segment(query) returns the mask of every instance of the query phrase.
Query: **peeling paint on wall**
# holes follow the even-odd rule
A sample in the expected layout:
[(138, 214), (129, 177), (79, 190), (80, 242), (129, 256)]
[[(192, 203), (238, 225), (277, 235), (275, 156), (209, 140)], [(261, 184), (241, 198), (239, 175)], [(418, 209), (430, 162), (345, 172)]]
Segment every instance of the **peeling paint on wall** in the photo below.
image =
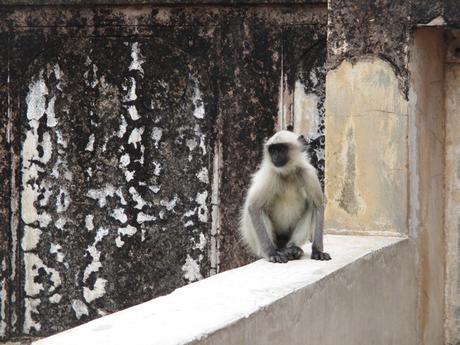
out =
[[(188, 8), (162, 9), (142, 6), (134, 15), (126, 9), (39, 8), (35, 11), (20, 9), (0, 25), (35, 26), (33, 31), (10, 32), (8, 57), (0, 53), (0, 72), (4, 65), (10, 65), (12, 113), (19, 117), (10, 126), (19, 141), (15, 147), (21, 170), (19, 224), (11, 227), (19, 240), (11, 244), (16, 248), (23, 291), (6, 317), (0, 308), (0, 334), (43, 336), (169, 292), (177, 287), (251, 260), (235, 237), (240, 201), (260, 155), (259, 145), (274, 131), (281, 58), (299, 43), (283, 36), (286, 27), (291, 26), (302, 35), (299, 51), (305, 51), (315, 32), (325, 30), (325, 7), (300, 6), (295, 9), (278, 5), (272, 8), (258, 7), (238, 8)], [(8, 302), (17, 297), (2, 287), (0, 294), (8, 294)], [(57, 26), (47, 20), (63, 22)]]

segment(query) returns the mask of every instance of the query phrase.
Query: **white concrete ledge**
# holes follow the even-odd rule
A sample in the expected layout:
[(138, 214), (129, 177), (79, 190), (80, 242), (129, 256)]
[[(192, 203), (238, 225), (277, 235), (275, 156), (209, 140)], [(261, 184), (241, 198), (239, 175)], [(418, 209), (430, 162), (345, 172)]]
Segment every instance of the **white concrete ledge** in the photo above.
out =
[[(178, 289), (170, 294), (113, 314), (103, 317), (62, 333), (34, 342), (35, 345), (71, 345), (76, 344), (93, 345), (155, 345), (198, 343), (211, 344), (304, 344), (306, 339), (313, 340), (318, 338), (320, 344), (333, 344), (333, 338), (328, 338), (325, 332), (336, 332), (339, 340), (336, 344), (405, 344), (411, 339), (400, 340), (399, 336), (406, 336), (404, 331), (400, 334), (392, 329), (392, 323), (380, 324), (380, 328), (385, 328), (381, 343), (379, 333), (371, 332), (370, 342), (360, 341), (355, 335), (354, 322), (373, 324), (371, 312), (377, 313), (377, 324), (381, 313), (370, 303), (369, 298), (377, 299), (374, 303), (390, 303), (389, 315), (394, 303), (397, 312), (396, 323), (400, 317), (406, 321), (402, 328), (407, 328), (412, 306), (409, 292), (391, 291), (391, 289), (410, 289), (410, 277), (403, 276), (410, 270), (405, 265), (407, 255), (398, 253), (405, 250), (408, 240), (402, 238), (327, 235), (325, 239), (325, 247), (333, 259), (328, 262), (313, 261), (308, 258), (283, 264), (274, 264), (261, 260), (246, 266), (222, 273)], [(308, 325), (301, 321), (310, 315), (317, 315), (324, 334), (314, 335)], [(362, 293), (362, 289), (370, 289), (362, 307), (359, 298), (354, 302), (347, 294)], [(336, 319), (348, 336), (341, 336), (340, 329), (330, 330), (331, 324)], [(329, 292), (336, 295), (326, 296), (329, 284), (339, 292)], [(391, 302), (379, 298), (381, 288), (384, 296), (391, 296)], [(397, 276), (385, 286), (388, 274)], [(337, 307), (350, 308), (347, 303), (352, 303), (350, 310), (333, 310)], [(358, 266), (360, 261), (364, 264), (361, 270)], [(281, 301), (291, 301), (284, 306)], [(391, 332), (391, 336), (386, 336), (386, 332)], [(386, 313), (384, 305), (381, 310)]]

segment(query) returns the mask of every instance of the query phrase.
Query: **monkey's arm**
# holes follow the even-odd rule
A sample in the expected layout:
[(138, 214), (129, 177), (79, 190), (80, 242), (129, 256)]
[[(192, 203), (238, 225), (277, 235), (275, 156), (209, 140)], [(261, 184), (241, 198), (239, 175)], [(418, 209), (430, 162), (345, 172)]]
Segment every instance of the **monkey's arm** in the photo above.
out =
[(274, 262), (286, 263), (288, 260), (287, 256), (283, 253), (277, 250), (270, 239), (268, 235), (268, 230), (264, 221), (267, 217), (264, 212), (261, 208), (254, 205), (250, 205), (248, 209), (251, 220), (263, 254), (267, 257), (269, 261)]
[(316, 207), (314, 237), (312, 247), (312, 251), (311, 258), (317, 260), (330, 260), (331, 258), (329, 254), (323, 251), (323, 237), (324, 215), (324, 205), (320, 205)]
[(323, 252), (323, 238), (324, 216), (324, 198), (321, 186), (316, 171), (313, 174), (310, 170), (310, 174), (308, 178), (308, 184), (310, 191), (310, 195), (313, 202), (314, 212), (313, 216), (314, 224), (314, 232), (311, 258), (317, 260), (330, 260), (331, 258), (328, 253)]

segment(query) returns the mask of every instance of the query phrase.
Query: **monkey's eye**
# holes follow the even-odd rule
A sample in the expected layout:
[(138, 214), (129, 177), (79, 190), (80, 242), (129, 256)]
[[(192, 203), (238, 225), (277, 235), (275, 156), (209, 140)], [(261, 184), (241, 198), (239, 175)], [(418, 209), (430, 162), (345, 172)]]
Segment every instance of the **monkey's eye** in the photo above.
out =
[(288, 145), (284, 144), (273, 144), (268, 147), (268, 150), (271, 155), (272, 154), (276, 152), (276, 153), (280, 153), (284, 154), (288, 152), (289, 148)]

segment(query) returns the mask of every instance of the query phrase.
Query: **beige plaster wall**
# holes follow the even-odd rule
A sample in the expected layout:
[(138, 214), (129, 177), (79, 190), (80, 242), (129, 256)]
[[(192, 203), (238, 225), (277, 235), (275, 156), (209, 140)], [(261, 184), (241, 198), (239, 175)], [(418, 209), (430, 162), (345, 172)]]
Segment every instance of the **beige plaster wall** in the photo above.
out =
[(360, 60), (354, 64), (344, 60), (338, 68), (328, 73), (326, 84), (326, 193), (327, 202), (326, 211), (326, 228), (330, 231), (346, 231), (366, 233), (376, 232), (382, 234), (405, 234), (407, 230), (408, 181), (407, 146), (407, 102), (399, 88), (398, 81), (391, 64), (375, 57)]
[(392, 234), (407, 235), (413, 244), (411, 255), (414, 271), (417, 275), (417, 284), (412, 291), (417, 300), (417, 320), (414, 324), (406, 323), (406, 327), (414, 328), (418, 338), (413, 344), (424, 344), (429, 345), (444, 344), (444, 271), (444, 194), (445, 138), (444, 80), (445, 52), (443, 31), (431, 28), (417, 30), (410, 48), (409, 68), (410, 72), (410, 87), (408, 101), (401, 91), (395, 72), (390, 64), (378, 58), (363, 58), (354, 63), (345, 61), (336, 69), (328, 72), (326, 88), (326, 231), (368, 234)]
[(445, 134), (444, 89), (444, 64), (445, 52), (443, 31), (431, 28), (417, 29), (410, 53), (409, 67), (410, 75), (409, 108), (409, 153), (410, 175), (410, 232), (417, 245), (419, 312), (419, 325), (421, 340), (421, 344), (431, 345), (444, 344), (444, 330), (443, 326), (444, 310), (444, 214), (444, 168)]
[(456, 48), (460, 47), (460, 35), (458, 31), (456, 36), (452, 37), (448, 50), (445, 74), (445, 105), (447, 122), (446, 131), (446, 159), (445, 166), (446, 210), (445, 215), (446, 247), (447, 251), (446, 260), (446, 305), (445, 316), (446, 344), (456, 344), (460, 343), (460, 292), (459, 269), (459, 255), (460, 207), (460, 59), (451, 54)]

